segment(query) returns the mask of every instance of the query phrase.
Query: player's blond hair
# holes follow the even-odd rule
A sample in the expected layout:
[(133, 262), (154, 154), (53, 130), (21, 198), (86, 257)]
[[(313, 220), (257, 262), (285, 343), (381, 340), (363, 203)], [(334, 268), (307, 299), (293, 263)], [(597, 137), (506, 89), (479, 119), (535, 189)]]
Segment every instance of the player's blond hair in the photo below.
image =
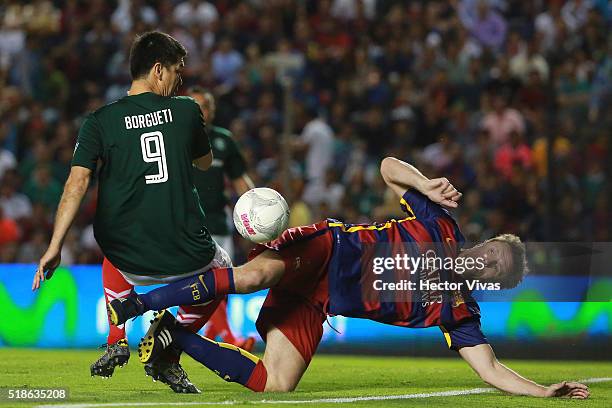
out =
[(497, 279), (503, 289), (510, 289), (517, 286), (529, 272), (529, 270), (526, 255), (526, 249), (524, 244), (519, 237), (513, 234), (502, 234), (500, 235), (485, 241), (485, 244), (494, 241), (503, 242), (509, 245), (511, 250), (512, 264), (512, 268)]

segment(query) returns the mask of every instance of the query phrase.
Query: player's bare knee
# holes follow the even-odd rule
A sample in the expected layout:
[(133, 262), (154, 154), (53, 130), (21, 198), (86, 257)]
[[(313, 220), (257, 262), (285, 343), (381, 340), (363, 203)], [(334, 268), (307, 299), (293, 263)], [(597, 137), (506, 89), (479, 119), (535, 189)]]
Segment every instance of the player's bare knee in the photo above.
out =
[(297, 383), (283, 378), (281, 378), (268, 374), (268, 377), (265, 388), (264, 392), (290, 392), (294, 391), (297, 386)]
[(266, 261), (262, 264), (263, 275), (266, 279), (265, 285), (270, 286), (275, 285), (281, 279), (285, 272), (285, 263), (278, 253), (271, 251), (267, 251), (262, 254), (262, 259)]
[(264, 271), (258, 268), (249, 267), (249, 263), (245, 265), (234, 269), (234, 281), (237, 294), (238, 293), (251, 293), (265, 288), (266, 277), (264, 275)]
[(237, 293), (249, 293), (268, 288), (280, 280), (284, 271), (284, 262), (274, 254), (270, 254), (271, 251), (266, 251), (248, 263), (240, 267), (234, 268), (234, 280)]
[(272, 386), (270, 386), (266, 385), (265, 392), (290, 392), (294, 391), (296, 387), (294, 385), (292, 386), (285, 384), (276, 384)]

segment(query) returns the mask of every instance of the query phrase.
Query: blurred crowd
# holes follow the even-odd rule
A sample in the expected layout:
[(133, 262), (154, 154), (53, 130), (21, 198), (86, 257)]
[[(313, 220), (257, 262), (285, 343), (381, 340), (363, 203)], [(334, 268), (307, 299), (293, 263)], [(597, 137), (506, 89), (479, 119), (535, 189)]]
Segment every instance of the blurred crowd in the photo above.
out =
[[(136, 34), (155, 28), (170, 33), (189, 49), (183, 86), (199, 84), (213, 91), (219, 106), (214, 124), (229, 128), (242, 148), (256, 185), (276, 187), (291, 200), (293, 225), (305, 224), (330, 216), (348, 222), (366, 222), (401, 216), (396, 198), (386, 189), (378, 170), (381, 158), (389, 154), (417, 165), (428, 176), (446, 176), (465, 194), (457, 216), (467, 238), (475, 241), (510, 231), (530, 241), (610, 241), (610, 108), (612, 72), (610, 22), (612, 7), (607, 0), (451, 0), (447, 1), (377, 0), (222, 0), (211, 2), (196, 0), (50, 0), (5, 1), (0, 5), (0, 262), (36, 262), (45, 249), (82, 118), (88, 112), (125, 95), (130, 83), (127, 61), (130, 45)], [(96, 186), (94, 181), (64, 247), (64, 264), (100, 262), (101, 258), (91, 227), (96, 204)]]

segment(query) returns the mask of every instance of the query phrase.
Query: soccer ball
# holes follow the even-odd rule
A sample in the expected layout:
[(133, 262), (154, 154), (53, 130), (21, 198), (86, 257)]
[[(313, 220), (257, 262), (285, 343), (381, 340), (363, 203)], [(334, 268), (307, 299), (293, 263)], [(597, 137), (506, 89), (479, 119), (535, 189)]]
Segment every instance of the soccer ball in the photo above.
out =
[(236, 227), (241, 236), (255, 243), (262, 243), (270, 241), (278, 237), (287, 227), (289, 219), (289, 208), (284, 198), (275, 190), (268, 188), (254, 188), (243, 194), (238, 200), (234, 208), (233, 215), (233, 220)]

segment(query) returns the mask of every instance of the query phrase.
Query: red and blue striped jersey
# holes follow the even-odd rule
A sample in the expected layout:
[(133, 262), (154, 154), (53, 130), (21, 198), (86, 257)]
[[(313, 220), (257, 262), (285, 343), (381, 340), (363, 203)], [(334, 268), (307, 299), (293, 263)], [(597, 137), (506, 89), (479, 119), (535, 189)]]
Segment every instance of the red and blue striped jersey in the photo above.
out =
[[(467, 320), (477, 320), (480, 315), (478, 306), (467, 291), (420, 290), (418, 281), (423, 279), (435, 282), (460, 281), (460, 277), (444, 267), (407, 271), (393, 267), (380, 275), (373, 272), (374, 258), (393, 258), (399, 255), (415, 258), (436, 256), (447, 259), (456, 257), (465, 240), (456, 222), (446, 210), (417, 191), (408, 190), (399, 202), (407, 217), (400, 220), (393, 220), (380, 224), (357, 225), (340, 223), (334, 220), (327, 220), (333, 237), (333, 251), (329, 265), (329, 296), (328, 313), (350, 317), (365, 318), (389, 324), (416, 328), (421, 327), (442, 326), (450, 329)], [(415, 282), (415, 290), (379, 290), (381, 281), (399, 283)]]

